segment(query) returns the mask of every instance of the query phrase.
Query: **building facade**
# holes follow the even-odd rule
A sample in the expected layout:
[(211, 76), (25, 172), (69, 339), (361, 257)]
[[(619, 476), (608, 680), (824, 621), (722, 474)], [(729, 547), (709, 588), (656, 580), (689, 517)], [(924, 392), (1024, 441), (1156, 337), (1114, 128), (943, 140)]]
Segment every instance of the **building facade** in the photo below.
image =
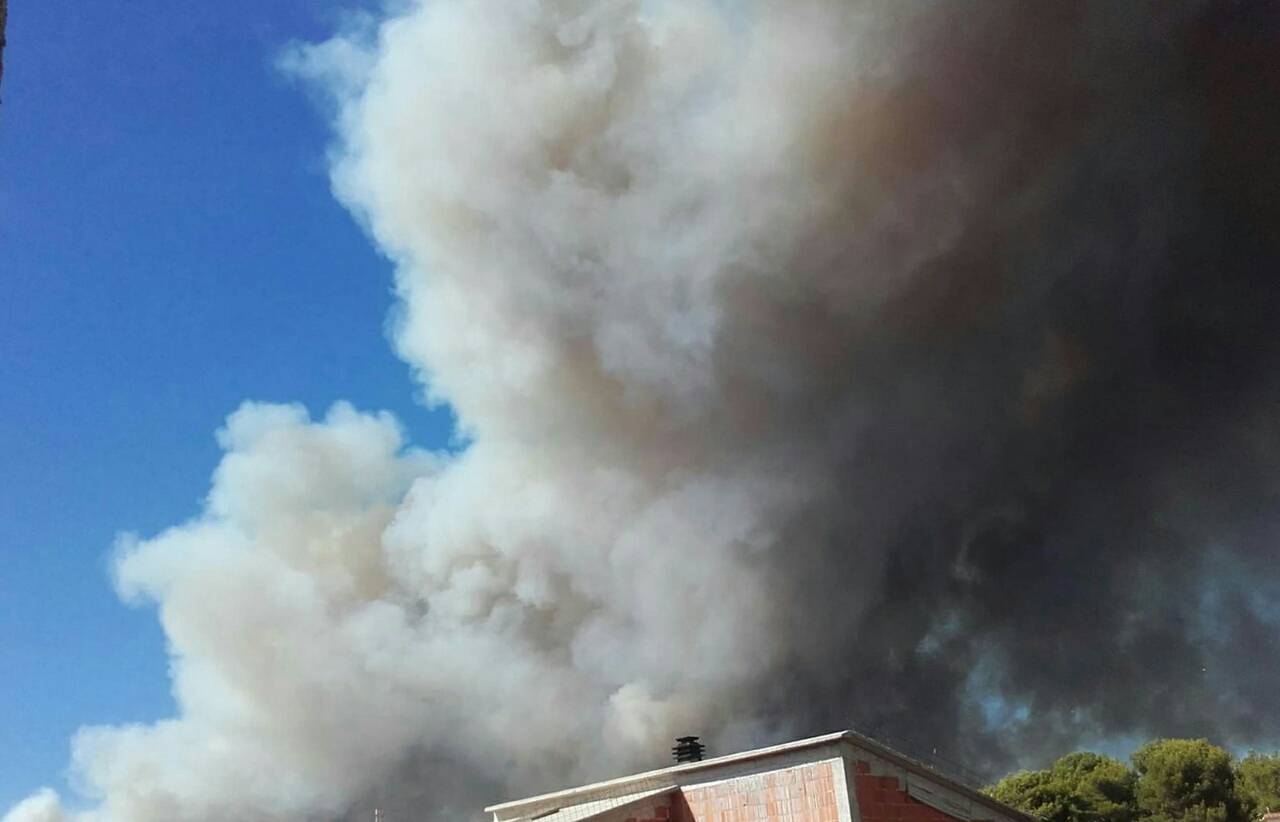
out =
[(1036, 820), (946, 776), (867, 737), (846, 731), (696, 762), (487, 807), (495, 822), (724, 822), (1030, 822)]

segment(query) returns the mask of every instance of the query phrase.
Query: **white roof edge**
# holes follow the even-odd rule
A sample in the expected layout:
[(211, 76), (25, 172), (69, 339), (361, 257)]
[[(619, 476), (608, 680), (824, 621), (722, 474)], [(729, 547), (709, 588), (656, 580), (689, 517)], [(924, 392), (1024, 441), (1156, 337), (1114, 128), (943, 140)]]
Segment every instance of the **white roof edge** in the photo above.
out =
[(524, 805), (541, 803), (546, 801), (569, 798), (606, 789), (621, 787), (633, 782), (641, 782), (672, 774), (683, 773), (771, 756), (795, 750), (832, 743), (848, 737), (848, 732), (842, 731), (780, 744), (667, 767), (590, 784), (497, 804), (483, 809), (488, 813), (514, 809)]
[(982, 792), (940, 772), (928, 765), (896, 750), (874, 739), (854, 731), (846, 731), (839, 734), (853, 746), (867, 750), (885, 759), (892, 761), (905, 768), (922, 774), (944, 786), (1004, 815), (1027, 822), (1042, 822), (1038, 818), (1005, 804)]
[[(578, 804), (571, 804), (561, 808), (553, 806), (554, 810), (548, 810), (544, 807), (538, 812), (530, 816), (522, 814), (518, 816), (509, 818), (506, 822), (530, 822), (544, 819), (548, 822), (571, 819), (581, 822), (589, 822), (603, 814), (610, 814), (678, 790), (678, 786), (672, 784), (658, 789), (638, 792), (621, 797), (597, 797)], [(584, 809), (590, 809), (584, 814), (575, 813)], [(529, 812), (533, 813), (539, 806), (535, 805)], [(606, 805), (591, 809), (591, 805)]]
[(493, 805), (485, 808), (485, 813), (494, 813), (551, 801), (572, 799), (604, 790), (619, 788), (629, 784), (741, 762), (766, 758), (793, 751), (835, 743), (844, 742), (893, 762), (909, 770), (915, 771), (991, 809), (996, 810), (1013, 819), (1029, 822), (1038, 822), (1037, 818), (1002, 803), (995, 799), (871, 738), (854, 731), (845, 730), (694, 762), (686, 763)]

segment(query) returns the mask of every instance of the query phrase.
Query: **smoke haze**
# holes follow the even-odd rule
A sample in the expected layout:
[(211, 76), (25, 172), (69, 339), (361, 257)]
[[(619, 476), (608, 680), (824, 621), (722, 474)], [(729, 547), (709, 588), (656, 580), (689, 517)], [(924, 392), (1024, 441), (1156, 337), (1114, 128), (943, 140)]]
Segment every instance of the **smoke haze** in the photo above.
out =
[(658, 764), (678, 732), (702, 733), (714, 752), (855, 724), (938, 749), (984, 774), (1090, 743), (1151, 734), (1207, 734), (1224, 743), (1270, 745), (1280, 739), (1280, 283), (1279, 279), (1280, 6), (1262, 3), (628, 2), (624, 0), (418, 0), (287, 56), (288, 68), (322, 90), (334, 115), (333, 187), (397, 267), (394, 342), (434, 398), (455, 408), (466, 445), (452, 454), (424, 454), (405, 443), (395, 420), (341, 403), (315, 421), (300, 407), (245, 403), (217, 434), (225, 452), (201, 515), (151, 539), (122, 538), (114, 571), (123, 597), (155, 603), (170, 643), (178, 717), (154, 725), (84, 729), (73, 742), (73, 769), (96, 807), (72, 814), (46, 791), (13, 808), (5, 822), (193, 822), (355, 819), (377, 802), (391, 819), (472, 819), (484, 803)]

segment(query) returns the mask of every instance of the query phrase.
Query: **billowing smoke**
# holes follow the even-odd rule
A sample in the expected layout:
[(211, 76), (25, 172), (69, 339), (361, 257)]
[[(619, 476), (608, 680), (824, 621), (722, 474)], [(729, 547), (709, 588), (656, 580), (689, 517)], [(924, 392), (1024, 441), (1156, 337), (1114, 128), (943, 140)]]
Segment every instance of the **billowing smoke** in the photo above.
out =
[[(149, 726), (85, 729), (74, 741), (74, 769), (95, 805), (84, 822), (335, 820), (389, 807), (389, 818), (470, 819), (485, 802), (659, 763), (676, 732), (702, 733), (715, 751), (853, 724), (916, 740), (986, 773), (1078, 744), (1151, 734), (1209, 734), (1228, 744), (1267, 744), (1280, 735), (1280, 169), (1280, 7), (1267, 3), (759, 2), (576, 0), (418, 0), (323, 44), (295, 49), (287, 62), (329, 94), (336, 125), (334, 187), (396, 266), (401, 307), (393, 339), (434, 397), (456, 408), (466, 446), (437, 456), (407, 448), (394, 420), (339, 404), (318, 421), (296, 407), (244, 404), (218, 434), (226, 452), (202, 515), (154, 538), (123, 542), (116, 569), (122, 594), (155, 602), (172, 648), (178, 718)], [(42, 793), (15, 810), (8, 820), (61, 820), (57, 800)]]

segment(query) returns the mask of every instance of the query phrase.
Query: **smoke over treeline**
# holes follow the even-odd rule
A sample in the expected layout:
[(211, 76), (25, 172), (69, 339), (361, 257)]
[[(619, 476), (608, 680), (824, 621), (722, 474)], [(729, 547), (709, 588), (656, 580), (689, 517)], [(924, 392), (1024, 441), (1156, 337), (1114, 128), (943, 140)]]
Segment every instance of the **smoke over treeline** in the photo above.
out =
[[(116, 572), (123, 595), (154, 601), (171, 644), (179, 717), (156, 725), (86, 729), (74, 740), (75, 771), (98, 806), (82, 818), (115, 822), (336, 819), (380, 803), (392, 818), (468, 819), (485, 801), (657, 764), (677, 731), (702, 732), (716, 751), (855, 723), (917, 740), (987, 773), (1075, 745), (1128, 736), (1206, 734), (1228, 744), (1268, 744), (1280, 736), (1280, 332), (1280, 166), (1280, 6), (1268, 3), (630, 2), (623, 0), (441, 0), (402, 3), (323, 44), (293, 49), (287, 63), (331, 95), (334, 188), (395, 264), (401, 307), (392, 336), (433, 397), (453, 405), (467, 446), (435, 456), (407, 448), (393, 419), (339, 404), (321, 421), (292, 406), (243, 405), (218, 435), (226, 451), (202, 515), (154, 538), (122, 542)], [(11, 813), (10, 822), (63, 818), (57, 798), (42, 793)]]

